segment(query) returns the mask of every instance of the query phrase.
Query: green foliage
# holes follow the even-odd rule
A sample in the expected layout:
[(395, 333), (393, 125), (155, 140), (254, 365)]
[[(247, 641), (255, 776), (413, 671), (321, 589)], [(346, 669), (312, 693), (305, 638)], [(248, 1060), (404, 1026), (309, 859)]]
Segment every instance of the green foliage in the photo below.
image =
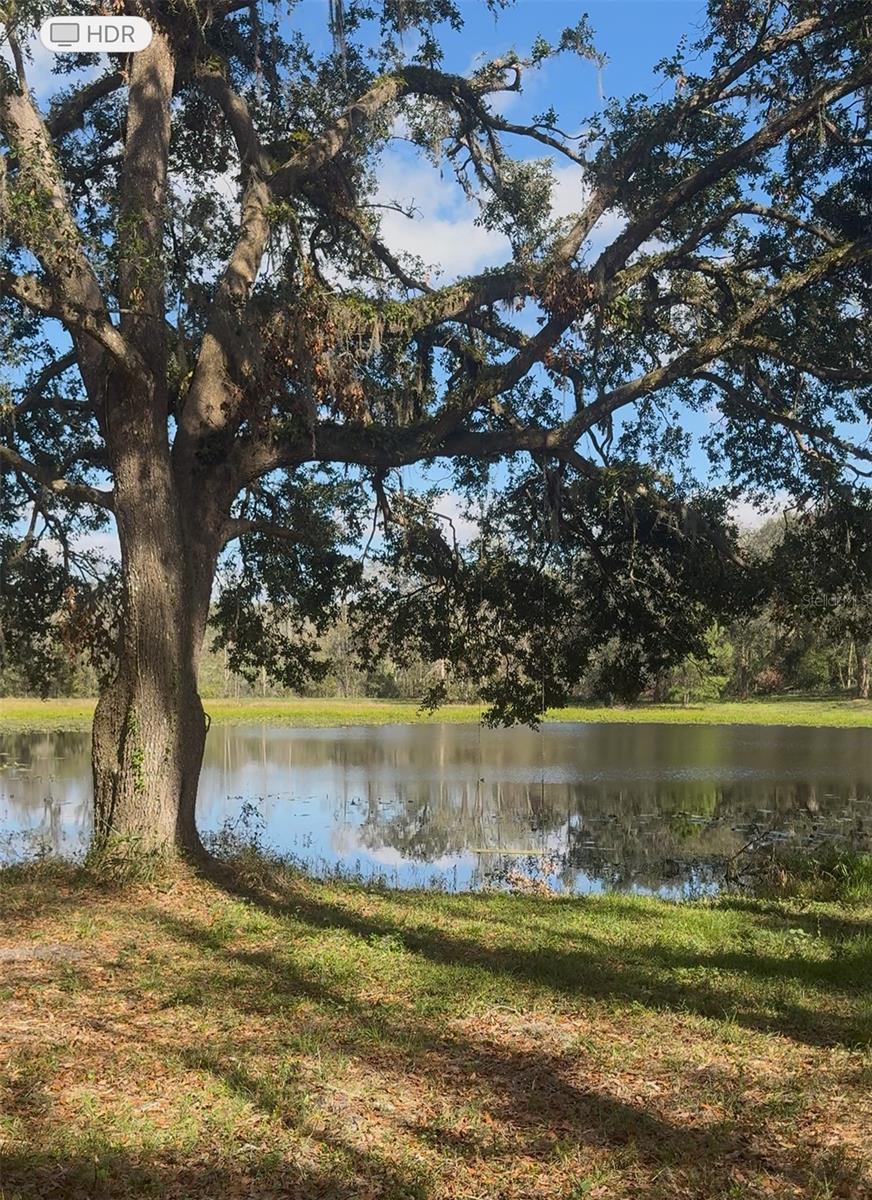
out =
[(686, 704), (692, 701), (702, 702), (720, 699), (730, 676), (733, 654), (733, 649), (725, 629), (716, 623), (706, 630), (704, 652), (699, 655), (689, 655), (668, 674), (667, 692), (668, 698)]
[[(358, 518), (359, 491), (327, 470), (288, 482), (268, 499), (266, 523), (276, 522), (293, 531), (288, 542), (255, 532), (241, 538), (238, 562), (228, 562), (213, 615), (215, 649), (227, 651), (229, 667), (252, 684), (264, 669), (272, 680), (297, 691), (309, 680), (323, 678), (329, 667), (319, 652), (319, 638), (339, 616), (341, 600), (361, 578), (361, 562), (342, 547), (360, 533)], [(262, 518), (257, 499), (253, 497), (240, 519), (256, 522)]]
[(868, 907), (872, 902), (872, 854), (826, 845), (812, 853), (773, 848), (748, 856), (739, 869), (739, 875), (756, 895), (795, 899), (807, 902), (832, 902), (851, 907)]
[[(130, 89), (110, 87), (52, 137), (69, 220), (45, 183), (40, 160), (5, 127), (2, 271), (53, 286), (75, 276), (81, 248), (119, 333), (143, 351), (156, 411), (154, 454), (170, 456), (178, 502), (189, 505), (185, 552), (201, 537), (198, 517), (243, 523), (220, 557), (210, 651), (222, 656), (214, 686), (423, 694), (428, 704), (476, 692), (494, 721), (530, 720), (578, 692), (616, 700), (670, 694), (687, 700), (833, 685), (862, 691), (869, 677), (870, 509), (850, 447), (872, 415), (868, 259), (847, 241), (864, 238), (872, 218), (865, 81), (869, 50), (868, 16), (860, 0), (825, 2), (819, 23), (806, 3), (710, 3), (706, 28), (657, 65), (664, 84), (645, 94), (611, 97), (588, 116), (555, 108), (507, 124), (499, 101), (561, 54), (589, 70), (603, 67), (588, 18), (516, 51), (496, 28), (493, 54), (464, 78), (440, 72), (445, 38), (463, 29), (464, 7), (453, 0), (334, 0), (329, 7), (333, 45), (319, 50), (276, 13), (190, 1), (159, 14), (176, 59), (165, 197), (154, 239), (122, 168)], [(79, 363), (84, 336), (74, 314), (58, 324), (4, 287), (0, 303), (0, 434), (13, 453), (3, 461), (2, 687), (69, 691), (85, 643), (101, 648), (88, 672), (109, 675), (124, 594), (107, 564), (81, 552), (82, 542), (107, 526), (70, 488), (112, 484), (120, 452), (107, 441), (115, 369)], [(474, 203), (478, 222), (505, 235), (511, 252), (504, 268), (439, 286), (438, 265), (386, 248), (378, 169), (400, 129), (406, 160), (432, 163)], [(742, 559), (729, 503), (782, 490), (802, 503), (804, 514), (773, 547)], [(264, 251), (248, 283), (225, 271), (237, 242), (244, 191), (253, 175), (266, 181)], [(219, 343), (227, 357), (209, 419), (184, 421), (203, 347)], [(92, 61), (58, 55), (51, 119), (62, 117)], [(550, 205), (557, 165), (583, 175), (577, 214), (555, 221)], [(696, 478), (691, 430), (704, 413), (714, 490)], [(10, 30), (22, 42), (48, 10), (40, 0), (5, 13)], [(350, 101), (393, 83), (404, 93), (378, 111), (345, 113)], [(465, 541), (438, 512), (447, 496), (473, 526)], [(621, 231), (602, 255), (589, 236), (603, 220)], [(166, 311), (141, 321), (147, 284), (163, 295)], [(801, 287), (788, 286), (826, 251), (831, 259)], [(11, 560), (32, 515), (29, 563)], [(785, 119), (744, 153), (760, 123)], [(18, 94), (18, 81), (3, 67), (2, 95)], [(58, 492), (40, 482), (57, 472), (70, 486)], [(144, 324), (161, 331), (147, 347), (138, 345)], [(823, 80), (833, 98), (812, 104)], [(802, 38), (779, 36), (804, 21)], [(282, 191), (283, 163), (295, 184)]]
[(70, 576), (62, 559), (39, 547), (26, 549), (17, 538), (0, 536), (0, 694), (73, 695), (93, 695), (101, 679), (113, 668), (113, 619), (115, 580), (110, 572), (105, 580), (94, 582)]
[[(665, 491), (663, 480), (656, 495), (648, 486), (650, 475), (626, 464), (595, 485), (567, 471), (514, 470), (507, 493), (492, 497), (480, 492), (480, 508), (469, 510), (479, 522), (479, 536), (466, 548), (450, 541), (424, 507), (406, 503), (378, 558), (392, 583), (369, 579), (351, 608), (364, 657), (392, 655), (405, 665), (410, 651), (425, 662), (445, 661), (449, 671), (424, 694), (434, 703), (446, 697), (450, 678), (476, 680), (491, 721), (534, 720), (545, 708), (566, 703), (591, 666), (602, 674), (606, 661), (611, 674), (599, 693), (619, 699), (635, 698), (662, 671), (691, 653), (707, 653), (706, 632), (715, 614), (731, 615), (746, 603), (742, 583), (726, 556), (731, 537), (716, 497), (700, 497), (691, 509)], [(724, 554), (712, 544), (715, 529)]]
[(18, 539), (0, 536), (0, 691), (45, 695), (67, 694), (78, 686), (93, 691), (95, 675), (82, 655), (79, 641), (81, 625), (95, 596), (85, 585), (71, 583), (61, 562), (41, 548), (25, 552)]
[[(482, 574), (481, 615), (470, 609), (470, 630), (457, 629), (456, 644), (468, 657), (453, 666), (440, 651), (451, 645), (418, 637), (414, 632), (422, 601), (414, 595), (413, 576), (398, 575), (404, 587), (392, 599), (412, 635), (401, 644), (391, 635), (393, 615), (384, 613), (383, 580), (369, 578), (350, 606), (340, 598), (347, 590), (340, 572), (350, 569), (356, 581), (357, 566), (341, 557), (331, 600), (316, 591), (307, 601), (320, 626), (287, 596), (307, 598), (303, 579), (286, 574), (286, 558), (271, 559), (269, 568), (286, 589), (267, 598), (266, 585), (225, 589), (199, 668), (203, 696), (241, 698), (253, 696), (376, 697), (418, 701), (423, 697), (477, 701), (495, 660), (488, 660), (475, 634), (485, 643), (491, 630), (486, 607), (508, 592), (525, 628), (542, 609), (542, 588), (520, 592), (521, 577), (506, 577), (504, 563), (472, 546), (458, 552), (464, 571), (489, 571), (488, 588)], [(872, 649), (852, 638), (838, 620), (812, 621), (787, 609), (783, 601), (787, 578), (781, 573), (779, 589), (773, 598), (770, 583), (739, 615), (709, 626), (708, 605), (700, 605), (701, 638), (692, 654), (682, 656), (680, 646), (656, 646), (657, 624), (650, 625), (649, 644), (640, 636), (631, 612), (623, 626), (607, 611), (599, 624), (592, 616), (584, 626), (590, 648), (575, 677), (564, 680), (567, 693), (590, 701), (626, 704), (645, 698), (697, 704), (730, 697), (769, 696), (792, 692), (827, 695), (857, 692), (859, 660)], [(10, 695), (44, 694), (89, 696), (96, 693), (97, 676), (78, 647), (81, 631), (71, 640), (65, 598), (51, 593), (47, 605), (23, 610), (16, 604), (9, 609), (19, 623), (26, 617), (43, 648), (40, 654), (8, 624), (5, 668), (0, 673), (0, 692)], [(501, 644), (510, 657), (499, 662), (499, 671), (530, 672), (531, 704), (543, 678), (531, 651), (511, 647), (509, 633)], [(577, 589), (571, 603), (592, 612), (604, 602), (591, 572), (587, 600)], [(780, 539), (770, 542), (765, 530), (760, 538), (770, 551), (756, 560), (767, 581), (777, 578), (769, 560)], [(549, 547), (553, 565), (544, 585), (546, 602), (562, 569), (557, 548)], [(557, 620), (538, 631), (560, 647), (567, 633)], [(304, 644), (306, 660), (285, 658), (288, 647)], [(572, 562), (577, 586), (583, 581), (580, 554)], [(263, 578), (256, 563), (239, 583)], [(299, 620), (304, 635), (287, 636), (292, 620)], [(245, 661), (232, 646), (249, 646)], [(440, 550), (447, 565), (453, 553), (445, 545)], [(555, 679), (546, 673), (546, 687), (557, 689)], [(451, 637), (451, 620), (440, 626)]]
[(797, 663), (794, 676), (797, 687), (802, 690), (811, 692), (825, 690), (831, 685), (830, 658), (825, 649), (821, 647), (812, 647), (805, 651)]

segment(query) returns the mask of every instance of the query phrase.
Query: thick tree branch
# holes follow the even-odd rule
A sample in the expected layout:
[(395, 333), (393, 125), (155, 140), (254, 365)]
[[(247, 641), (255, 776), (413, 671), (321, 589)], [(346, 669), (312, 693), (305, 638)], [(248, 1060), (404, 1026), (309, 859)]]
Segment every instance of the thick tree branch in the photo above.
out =
[(250, 518), (228, 518), (224, 524), (222, 536), (222, 545), (226, 545), (231, 541), (249, 534), (260, 534), (289, 544), (317, 546), (323, 545), (323, 537), (314, 534), (310, 535), (305, 530), (293, 529), (272, 521)]
[(566, 441), (574, 441), (583, 431), (600, 423), (620, 408), (653, 391), (659, 390), (682, 378), (688, 378), (704, 365), (711, 362), (736, 345), (740, 338), (766, 315), (775, 310), (787, 299), (832, 272), (872, 258), (872, 240), (863, 240), (826, 250), (803, 269), (786, 276), (770, 288), (755, 302), (740, 312), (726, 328), (680, 353), (673, 359), (612, 390), (579, 412), (566, 426)]
[(717, 156), (681, 181), (659, 198), (639, 217), (634, 220), (601, 254), (591, 270), (591, 275), (600, 283), (611, 280), (633, 252), (642, 245), (674, 211), (705, 189), (756, 157), (760, 153), (777, 145), (787, 133), (801, 125), (828, 104), (872, 83), (872, 61), (867, 61), (849, 76), (838, 80), (826, 80), (802, 102), (795, 105), (779, 116), (772, 118), (742, 142)]
[(609, 166), (605, 177), (591, 195), (584, 209), (558, 248), (558, 257), (568, 262), (573, 259), (597, 222), (616, 201), (623, 186), (652, 150), (671, 134), (676, 134), (689, 117), (709, 108), (725, 96), (728, 88), (756, 65), (777, 55), (823, 29), (829, 23), (819, 15), (799, 22), (790, 28), (765, 38), (760, 38), (739, 58), (682, 100), (666, 105), (663, 112), (648, 130), (644, 131), (616, 161)]
[(46, 127), (51, 137), (56, 140), (83, 123), (88, 110), (98, 101), (120, 89), (126, 83), (126, 74), (117, 70), (109, 72), (80, 88), (51, 110), (46, 120)]
[(121, 173), (118, 230), (119, 260), (119, 294), (123, 329), (144, 342), (149, 348), (157, 404), (165, 407), (164, 395), (166, 362), (163, 243), (171, 119), (171, 104), (175, 75), (175, 61), (165, 34), (157, 28), (148, 47), (132, 56), (124, 159)]
[[(813, 423), (805, 421), (788, 412), (769, 406), (759, 404), (744, 394), (727, 379), (715, 372), (702, 370), (696, 373), (696, 378), (712, 383), (720, 389), (739, 410), (743, 410), (771, 424), (779, 425), (793, 433), (811, 437), (830, 446), (848, 456), (872, 463), (872, 450), (845, 440), (832, 431)], [(767, 387), (768, 398), (772, 399), (771, 390)], [(835, 460), (827, 459), (831, 463), (835, 464)]]
[[(586, 432), (607, 419), (620, 408), (679, 380), (695, 376), (699, 370), (735, 346), (743, 334), (787, 299), (829, 273), (872, 257), (872, 241), (861, 241), (825, 251), (802, 270), (789, 275), (741, 312), (724, 330), (683, 351), (673, 359), (613, 389), (578, 411), (569, 421), (549, 429), (538, 426), (522, 426), (492, 433), (481, 433), (457, 428), (472, 407), (514, 384), (541, 355), (541, 346), (534, 337), (506, 364), (476, 388), (464, 392), (459, 400), (447, 403), (436, 418), (406, 430), (388, 429), (373, 425), (361, 427), (323, 423), (292, 440), (269, 438), (248, 440), (238, 450), (235, 468), (241, 486), (279, 467), (314, 461), (350, 462), (385, 469), (435, 457), (503, 455), (523, 450), (554, 452), (576, 443)], [(537, 337), (549, 342), (554, 331), (547, 324)]]
[[(58, 298), (44, 281), (32, 275), (16, 275), (11, 272), (0, 270), (0, 292), (18, 301), (33, 311), (59, 320), (75, 335), (85, 334), (91, 342), (97, 343), (110, 353), (129, 374), (136, 375), (145, 372), (145, 362), (138, 352), (109, 320), (103, 308), (91, 309)], [(82, 341), (78, 338), (77, 360), (82, 365), (81, 349)]]
[(7, 180), (7, 189), (15, 188), (40, 201), (43, 208), (38, 221), (30, 217), (26, 228), (10, 227), (17, 240), (40, 260), (47, 274), (44, 283), (29, 277), (0, 273), (0, 288), (35, 310), (62, 319), (73, 336), (78, 352), (80, 369), (93, 405), (103, 397), (106, 379), (105, 348), (126, 368), (143, 369), (142, 359), (110, 321), (108, 311), (97, 277), (83, 249), (81, 235), (67, 198), (58, 160), (47, 128), (27, 89), (17, 92), (0, 88), (0, 128), (18, 162), (14, 179)]
[(256, 442), (241, 443), (236, 450), (235, 465), (241, 487), (279, 468), (297, 466), (310, 462), (353, 464), (385, 470), (439, 457), (498, 457), (524, 450), (541, 451), (554, 450), (559, 444), (559, 436), (554, 430), (535, 425), (491, 432), (456, 430), (436, 441), (430, 422), (400, 430), (374, 425), (341, 424), (322, 422), (313, 431), (311, 437), (274, 437), (269, 445)]
[(215, 293), (197, 363), (180, 419), (180, 432), (174, 452), (178, 459), (189, 457), (198, 441), (234, 423), (238, 402), (233, 402), (239, 383), (244, 383), (251, 368), (251, 340), (247, 304), (267, 246), (271, 228), (269, 212), (274, 197), (267, 178), (273, 166), (262, 145), (246, 101), (231, 86), (225, 74), (202, 65), (194, 74), (201, 89), (219, 104), (234, 137), (245, 183), (238, 236)]
[(97, 489), (85, 484), (71, 481), (59, 476), (53, 471), (43, 467), (23, 457), (10, 447), (0, 445), (0, 462), (7, 468), (18, 472), (34, 480), (53, 494), (78, 502), (88, 503), (110, 511), (114, 509), (113, 493)]
[(474, 110), (480, 117), (480, 99), (488, 93), (507, 90), (505, 86), (485, 83), (477, 84), (463, 77), (420, 66), (408, 65), (400, 72), (382, 77), (369, 89), (348, 106), (332, 126), (313, 140), (274, 172), (269, 181), (275, 196), (287, 196), (297, 189), (304, 179), (313, 177), (348, 147), (356, 134), (367, 124), (400, 99), (413, 95), (431, 97), (462, 111)]
[(243, 97), (232, 88), (225, 73), (201, 64), (195, 71), (194, 78), (199, 87), (219, 105), (227, 121), (235, 141), (244, 175), (252, 166), (264, 177), (269, 175), (273, 166), (269, 157), (263, 148), (248, 106)]
[(15, 406), (14, 413), (16, 419), (26, 414), (29, 410), (42, 404), (46, 386), (78, 362), (76, 352), (72, 350), (49, 363), (42, 369), (27, 389), (23, 397)]
[(252, 340), (246, 310), (246, 305), (266, 248), (270, 230), (268, 211), (272, 198), (268, 185), (252, 167), (243, 199), (240, 230), (235, 247), (217, 288), (193, 377), (180, 417), (179, 434), (173, 451), (179, 459), (191, 454), (200, 440), (236, 424), (243, 390), (239, 385), (249, 383), (247, 376), (252, 369)]
[(80, 234), (69, 208), (59, 167), (45, 126), (27, 90), (17, 93), (9, 89), (0, 89), (0, 127), (18, 161), (17, 177), (7, 181), (7, 188), (25, 188), (44, 202), (43, 221), (31, 221), (26, 230), (12, 227), (12, 233), (45, 263), (50, 291), (71, 305), (98, 311), (105, 308), (96, 277), (82, 250)]
[(846, 363), (835, 366), (809, 360), (796, 352), (792, 346), (784, 345), (764, 336), (754, 331), (752, 335), (741, 338), (737, 345), (760, 353), (776, 361), (801, 371), (824, 383), (847, 386), (872, 384), (872, 367), (865, 368)]

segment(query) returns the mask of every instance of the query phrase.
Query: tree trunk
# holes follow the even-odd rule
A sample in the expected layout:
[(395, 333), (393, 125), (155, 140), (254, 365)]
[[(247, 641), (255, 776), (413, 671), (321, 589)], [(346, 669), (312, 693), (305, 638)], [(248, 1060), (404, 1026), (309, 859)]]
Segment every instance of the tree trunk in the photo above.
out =
[(141, 855), (172, 855), (179, 852), (197, 855), (202, 849), (195, 822), (195, 804), (206, 733), (206, 721), (196, 683), (219, 542), (204, 515), (204, 506), (187, 494), (181, 500), (167, 448), (153, 428), (125, 438), (115, 465), (115, 508), (121, 552), (122, 591), (117, 675), (99, 698), (93, 728), (94, 845), (97, 852), (117, 845), (134, 859)]
[(99, 850), (115, 845), (128, 847), (132, 856), (184, 852), (196, 855), (202, 850), (194, 819), (197, 789), (205, 741), (206, 721), (194, 680), (183, 670), (173, 672), (168, 662), (156, 663), (146, 672), (133, 671), (129, 662), (122, 664), (117, 677), (101, 695), (94, 718), (92, 755), (94, 788), (94, 846)]
[(123, 561), (124, 589), (118, 670), (114, 679), (100, 697), (94, 719), (92, 749), (95, 847), (102, 850), (114, 843), (128, 846), (132, 855), (201, 851), (195, 823), (195, 803), (206, 733), (206, 720), (197, 690), (198, 622), (193, 594), (180, 585), (185, 573), (150, 554), (131, 553)]
[(857, 689), (859, 698), (864, 699), (869, 699), (870, 695), (870, 663), (868, 654), (864, 651), (858, 652)]

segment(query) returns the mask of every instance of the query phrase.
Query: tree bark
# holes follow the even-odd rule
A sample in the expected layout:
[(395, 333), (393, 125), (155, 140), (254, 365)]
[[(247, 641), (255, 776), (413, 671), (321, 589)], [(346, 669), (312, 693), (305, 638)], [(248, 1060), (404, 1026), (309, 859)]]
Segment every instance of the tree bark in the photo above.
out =
[(129, 419), (118, 422), (123, 435), (110, 438), (114, 447), (115, 507), (121, 553), (122, 591), (117, 674), (98, 700), (93, 729), (94, 846), (99, 852), (113, 845), (128, 846), (132, 858), (145, 854), (199, 854), (202, 849), (195, 822), (195, 804), (207, 726), (196, 683), (219, 544), (204, 510), (206, 504), (178, 485), (164, 431), (153, 417), (154, 406), (135, 402), (120, 409)]
[(858, 697), (862, 699), (869, 699), (870, 695), (870, 667), (869, 655), (864, 649), (862, 652), (858, 651), (858, 661), (857, 684)]
[(115, 680), (100, 697), (94, 721), (92, 753), (95, 821), (94, 846), (99, 852), (115, 845), (127, 847), (132, 857), (147, 855), (199, 854), (202, 849), (195, 821), (197, 786), (205, 742), (206, 721), (195, 685), (179, 671), (177, 682), (157, 663), (144, 678), (124, 662)]

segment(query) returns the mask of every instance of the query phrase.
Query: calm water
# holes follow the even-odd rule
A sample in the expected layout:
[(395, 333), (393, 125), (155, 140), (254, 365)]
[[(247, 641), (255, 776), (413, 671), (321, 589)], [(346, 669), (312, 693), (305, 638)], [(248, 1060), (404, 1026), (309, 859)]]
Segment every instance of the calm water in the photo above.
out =
[[(502, 882), (515, 871), (581, 892), (618, 888), (680, 894), (717, 887), (724, 860), (757, 833), (801, 844), (832, 837), (867, 845), (872, 828), (872, 730), (557, 724), (536, 733), (527, 729), (480, 731), (474, 726), (428, 725), (303, 730), (251, 725), (213, 728), (209, 735), (198, 803), (200, 829), (212, 833), (253, 809), (263, 824), (263, 840), (320, 872), (336, 867), (401, 886), (429, 884), (461, 889)], [(77, 853), (88, 838), (90, 822), (89, 737), (75, 732), (0, 736), (0, 851), (9, 860), (43, 845), (63, 854)]]

